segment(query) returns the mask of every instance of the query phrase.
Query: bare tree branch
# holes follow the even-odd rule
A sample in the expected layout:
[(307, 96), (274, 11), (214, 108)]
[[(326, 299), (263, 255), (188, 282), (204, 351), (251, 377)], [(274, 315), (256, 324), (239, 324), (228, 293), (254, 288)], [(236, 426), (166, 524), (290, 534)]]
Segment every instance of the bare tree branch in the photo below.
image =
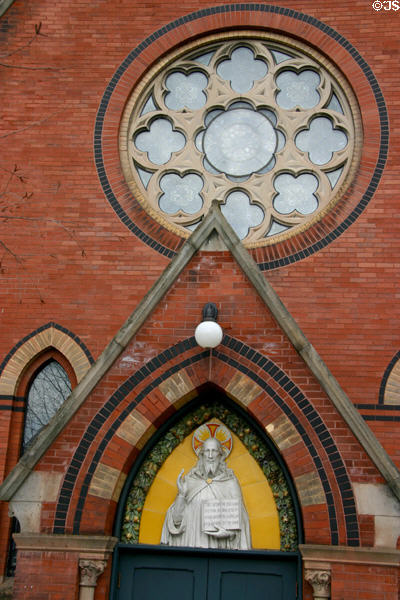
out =
[[(35, 24), (35, 33), (29, 41), (25, 44), (12, 51), (0, 56), (1, 59), (7, 59), (24, 50), (31, 46), (34, 41), (36, 40), (39, 35), (44, 36), (41, 32), (42, 23), (40, 22), (39, 24)], [(61, 70), (57, 67), (43, 66), (34, 66), (14, 65), (4, 62), (0, 62), (0, 66), (6, 68), (16, 69), (31, 70), (46, 70), (56, 71)]]
[(25, 126), (21, 128), (7, 133), (0, 136), (0, 140), (8, 137), (12, 135), (15, 135), (32, 127), (41, 125), (42, 124), (51, 118), (55, 115), (60, 113), (62, 111), (60, 110), (56, 111), (55, 111), (49, 115), (42, 119), (37, 121), (32, 122)]
[(35, 27), (35, 33), (29, 41), (25, 44), (12, 51), (0, 56), (0, 58), (8, 58), (27, 48), (36, 40), (39, 35), (44, 36), (46, 35), (42, 33), (41, 32), (42, 22), (39, 22), (39, 24), (35, 24), (34, 29)]

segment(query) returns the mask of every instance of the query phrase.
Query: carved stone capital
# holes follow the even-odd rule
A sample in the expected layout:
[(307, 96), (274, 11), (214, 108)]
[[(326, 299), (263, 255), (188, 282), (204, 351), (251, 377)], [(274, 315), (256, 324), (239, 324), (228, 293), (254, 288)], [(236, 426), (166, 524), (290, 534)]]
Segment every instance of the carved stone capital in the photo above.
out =
[(305, 580), (313, 587), (313, 592), (314, 600), (329, 600), (331, 596), (330, 592), (331, 574), (329, 570), (305, 569)]
[(79, 559), (80, 577), (80, 586), (91, 587), (95, 588), (97, 584), (98, 577), (102, 574), (104, 570), (107, 562), (103, 560)]

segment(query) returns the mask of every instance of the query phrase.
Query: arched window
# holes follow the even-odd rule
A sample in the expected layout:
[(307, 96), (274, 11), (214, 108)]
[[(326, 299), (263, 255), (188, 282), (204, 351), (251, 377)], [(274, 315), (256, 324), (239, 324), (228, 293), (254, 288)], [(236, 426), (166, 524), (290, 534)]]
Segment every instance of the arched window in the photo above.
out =
[[(49, 348), (29, 362), (18, 383), (16, 397), (25, 399), (25, 417), (23, 421), (21, 412), (15, 412), (13, 425), (21, 437), (20, 450), (22, 455), (43, 428), (47, 425), (69, 395), (77, 383), (77, 379), (73, 368), (65, 356), (54, 348)], [(6, 572), (8, 577), (14, 576), (16, 561), (16, 548), (11, 534), (20, 532), (19, 521), (14, 517), (10, 523), (10, 530)]]
[(37, 370), (30, 382), (27, 393), (26, 400), (26, 410), (24, 431), (23, 438), (23, 451), (30, 444), (43, 427), (47, 425), (68, 396), (70, 395), (72, 388), (70, 380), (66, 371), (60, 363), (52, 357)]

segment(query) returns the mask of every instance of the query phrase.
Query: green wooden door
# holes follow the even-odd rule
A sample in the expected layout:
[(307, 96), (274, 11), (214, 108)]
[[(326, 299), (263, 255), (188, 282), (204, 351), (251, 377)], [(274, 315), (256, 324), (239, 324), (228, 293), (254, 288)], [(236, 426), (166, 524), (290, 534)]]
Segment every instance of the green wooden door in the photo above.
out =
[(298, 560), (296, 555), (286, 555), (275, 553), (231, 552), (230, 553), (172, 550), (157, 549), (141, 551), (140, 547), (119, 548), (117, 587), (111, 597), (115, 600), (173, 600), (297, 600), (297, 572)]

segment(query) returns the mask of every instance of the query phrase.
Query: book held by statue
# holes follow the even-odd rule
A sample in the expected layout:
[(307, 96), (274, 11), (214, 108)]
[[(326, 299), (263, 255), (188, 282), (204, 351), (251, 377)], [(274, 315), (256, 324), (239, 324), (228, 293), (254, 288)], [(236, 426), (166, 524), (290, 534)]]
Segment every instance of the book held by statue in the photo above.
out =
[(217, 499), (204, 502), (202, 515), (203, 519), (203, 531), (212, 531), (221, 528), (228, 530), (239, 530), (241, 526), (240, 523), (240, 504), (239, 499), (232, 499), (220, 500)]

